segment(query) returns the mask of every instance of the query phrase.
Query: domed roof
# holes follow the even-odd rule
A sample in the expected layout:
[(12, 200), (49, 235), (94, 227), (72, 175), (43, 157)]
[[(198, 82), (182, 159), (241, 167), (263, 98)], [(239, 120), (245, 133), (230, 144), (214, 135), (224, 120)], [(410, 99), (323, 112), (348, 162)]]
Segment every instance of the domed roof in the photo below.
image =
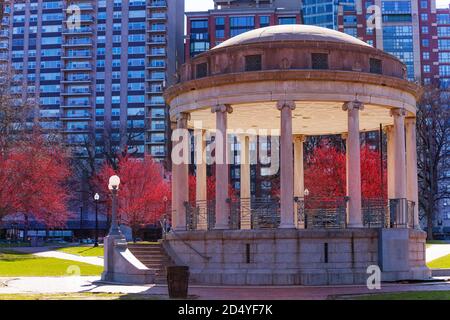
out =
[(315, 41), (336, 42), (371, 47), (370, 45), (354, 37), (347, 34), (326, 28), (308, 25), (291, 24), (293, 25), (281, 25), (271, 26), (253, 30), (243, 33), (225, 41), (212, 49), (212, 50), (231, 46), (266, 42), (299, 41)]

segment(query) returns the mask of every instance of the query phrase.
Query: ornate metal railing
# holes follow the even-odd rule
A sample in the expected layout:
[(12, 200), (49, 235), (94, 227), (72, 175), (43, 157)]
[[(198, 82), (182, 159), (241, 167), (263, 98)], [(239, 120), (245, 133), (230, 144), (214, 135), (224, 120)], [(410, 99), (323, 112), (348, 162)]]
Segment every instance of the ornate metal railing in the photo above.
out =
[(231, 229), (266, 229), (277, 228), (280, 223), (280, 203), (278, 198), (251, 198), (244, 199), (230, 200), (230, 225)]
[(404, 198), (399, 198), (397, 199), (390, 199), (389, 202), (390, 224), (390, 227), (403, 228), (415, 228), (414, 214), (415, 208), (415, 203)]
[(378, 198), (366, 198), (362, 200), (362, 210), (363, 226), (370, 228), (385, 228), (389, 226), (388, 214), (388, 204), (386, 199)]
[(304, 225), (305, 229), (311, 229), (346, 228), (347, 224), (347, 213), (346, 215), (348, 198), (346, 197), (327, 197), (319, 198), (308, 197), (304, 198), (295, 198), (297, 211), (298, 225)]
[(188, 230), (210, 230), (214, 229), (215, 223), (215, 200), (206, 200), (204, 201), (196, 201), (193, 203), (185, 202), (186, 214), (186, 224)]

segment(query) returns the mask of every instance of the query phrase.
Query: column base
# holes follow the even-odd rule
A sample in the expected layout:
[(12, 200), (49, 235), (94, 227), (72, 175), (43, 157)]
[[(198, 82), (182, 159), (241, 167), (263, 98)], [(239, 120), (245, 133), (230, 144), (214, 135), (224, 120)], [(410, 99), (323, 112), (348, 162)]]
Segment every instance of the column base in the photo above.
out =
[(364, 227), (362, 223), (348, 223), (347, 228), (362, 228)]
[(229, 228), (229, 226), (227, 224), (221, 225), (216, 224), (214, 228), (214, 230), (228, 230)]
[(293, 224), (279, 224), (281, 225), (277, 228), (284, 229), (296, 229), (296, 226)]

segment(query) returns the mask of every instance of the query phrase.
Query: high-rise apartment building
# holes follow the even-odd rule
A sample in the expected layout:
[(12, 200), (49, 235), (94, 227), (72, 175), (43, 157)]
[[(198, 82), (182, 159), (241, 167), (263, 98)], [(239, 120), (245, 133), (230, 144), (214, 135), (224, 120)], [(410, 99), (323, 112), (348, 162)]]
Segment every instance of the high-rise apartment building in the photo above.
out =
[[(103, 162), (106, 154), (128, 148), (128, 152), (139, 158), (149, 153), (158, 161), (165, 161), (170, 153), (170, 127), (168, 110), (162, 95), (164, 88), (177, 81), (176, 69), (184, 60), (184, 0), (6, 0), (0, 36), (0, 62), (10, 66), (15, 81), (11, 88), (18, 101), (28, 99), (35, 101), (39, 105), (37, 119), (43, 128), (61, 133), (66, 143), (72, 148), (74, 156), (83, 159), (92, 156), (97, 163)], [(94, 216), (91, 195), (86, 194), (87, 190), (80, 190), (80, 201), (72, 206), (73, 215), (69, 224), (80, 228), (93, 225)]]
[(162, 161), (168, 154), (168, 134), (170, 129), (167, 109), (162, 94), (165, 87), (176, 81), (176, 67), (183, 62), (184, 0), (101, 0), (97, 1), (81, 0), (9, 0), (6, 4), (1, 36), (5, 37), (0, 46), (8, 49), (0, 54), (1, 58), (7, 58), (20, 84), (12, 87), (13, 92), (21, 95), (23, 99), (35, 99), (39, 104), (39, 120), (43, 128), (57, 130), (63, 133), (65, 140), (73, 149), (74, 155), (82, 158), (88, 156), (88, 147), (98, 162), (102, 161), (105, 153), (128, 147), (128, 152), (140, 157), (147, 153)]
[(278, 24), (296, 24), (301, 23), (301, 12), (300, 10), (301, 0), (253, 0), (237, 1), (215, 0), (215, 8), (211, 10), (203, 12), (186, 12), (187, 18), (186, 59), (209, 49), (232, 37), (253, 29)]

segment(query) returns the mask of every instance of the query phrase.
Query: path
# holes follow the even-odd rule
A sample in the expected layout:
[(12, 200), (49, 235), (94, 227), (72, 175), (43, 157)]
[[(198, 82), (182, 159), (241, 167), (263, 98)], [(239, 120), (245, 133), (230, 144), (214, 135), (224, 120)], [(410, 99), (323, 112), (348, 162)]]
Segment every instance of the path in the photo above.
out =
[(40, 257), (55, 258), (59, 259), (75, 261), (99, 266), (104, 266), (104, 259), (99, 257), (89, 256), (81, 256), (53, 250), (49, 247), (36, 247), (38, 248), (30, 247), (17, 247), (13, 248), (10, 248), (11, 250), (24, 253), (29, 253)]
[(450, 244), (434, 244), (429, 246), (426, 250), (426, 262), (430, 262), (431, 261), (447, 255), (450, 255)]
[[(234, 299), (239, 300), (251, 299), (254, 300), (300, 300), (304, 299), (317, 300), (327, 299), (329, 296), (342, 295), (413, 291), (450, 291), (450, 282), (433, 282), (435, 283), (405, 284), (382, 284), (382, 290), (369, 291), (365, 286), (356, 285), (351, 286), (316, 287), (300, 286), (264, 287), (200, 286), (191, 285), (189, 289), (189, 295), (196, 296), (197, 299), (220, 300)], [(155, 295), (167, 297), (167, 286), (161, 285), (148, 285), (144, 286), (130, 285), (100, 284), (96, 282), (100, 277), (29, 277), (7, 278), (0, 279), (0, 294), (12, 294), (16, 293), (39, 294), (88, 292), (97, 293), (114, 293)], [(6, 286), (2, 287), (2, 281)]]

